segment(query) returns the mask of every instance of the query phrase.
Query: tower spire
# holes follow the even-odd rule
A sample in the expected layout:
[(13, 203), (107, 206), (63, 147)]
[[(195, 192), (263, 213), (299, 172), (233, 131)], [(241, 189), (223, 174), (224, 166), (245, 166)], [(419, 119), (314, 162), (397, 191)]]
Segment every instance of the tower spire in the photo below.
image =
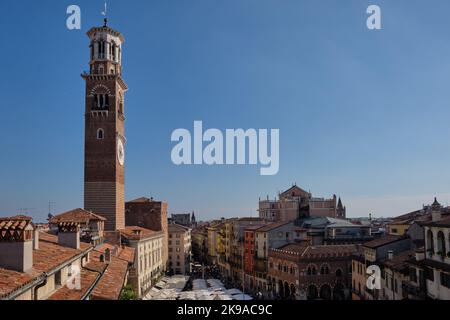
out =
[(107, 17), (107, 3), (105, 0), (104, 5), (104, 11), (102, 11), (102, 15), (105, 17), (104, 20), (104, 27), (107, 27), (108, 20)]

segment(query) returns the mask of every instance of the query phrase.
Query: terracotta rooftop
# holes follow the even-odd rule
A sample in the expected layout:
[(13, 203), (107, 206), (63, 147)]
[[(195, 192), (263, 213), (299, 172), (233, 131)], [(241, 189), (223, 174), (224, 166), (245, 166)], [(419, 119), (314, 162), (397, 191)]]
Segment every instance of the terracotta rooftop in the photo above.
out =
[(404, 236), (386, 235), (386, 236), (372, 240), (363, 244), (364, 247), (366, 247), (374, 249), (391, 243), (394, 242), (405, 239), (405, 237)]
[(178, 224), (172, 223), (168, 225), (168, 228), (169, 232), (185, 232), (189, 230), (191, 228), (189, 228)]
[(384, 263), (385, 266), (391, 269), (399, 271), (402, 271), (408, 268), (408, 264), (407, 262), (415, 256), (415, 251), (411, 250), (406, 251), (396, 254), (394, 252), (394, 256), (392, 260), (387, 259)]
[[(110, 261), (101, 261), (100, 256), (103, 255), (106, 249), (112, 249), (115, 247), (106, 243), (99, 246), (101, 248), (92, 251), (90, 255), (90, 261), (81, 269), (81, 290), (74, 290), (64, 286), (57, 290), (48, 300), (79, 300), (88, 293), (88, 289), (95, 285), (91, 293), (91, 299), (96, 300), (118, 300), (128, 271), (129, 261), (113, 254)], [(120, 249), (121, 253), (125, 252), (129, 259), (134, 259), (134, 248), (125, 247)]]
[(23, 230), (31, 223), (32, 219), (33, 218), (29, 217), (20, 215), (18, 216), (10, 217), (6, 217), (0, 218), (0, 231), (13, 230)]
[(443, 217), (440, 221), (424, 223), (423, 225), (439, 227), (450, 227), (450, 216), (446, 217)]
[[(111, 256), (111, 261), (107, 263), (107, 267), (105, 271), (99, 281), (96, 285), (92, 293), (92, 299), (101, 300), (116, 300), (119, 298), (122, 288), (124, 284), (128, 268), (128, 262), (119, 258), (115, 256)], [(99, 261), (102, 253), (98, 251), (93, 251), (91, 255), (91, 260), (95, 260)]]
[(240, 217), (242, 218), (238, 218), (237, 221), (262, 221), (264, 220), (258, 217)]
[(71, 222), (86, 224), (90, 222), (89, 221), (93, 220), (106, 221), (106, 219), (105, 218), (91, 212), (78, 208), (55, 216), (51, 218), (49, 222), (52, 224), (66, 223)]
[(156, 231), (144, 228), (137, 226), (128, 226), (123, 229), (119, 230), (122, 236), (123, 236), (131, 240), (137, 240), (149, 238), (160, 235), (164, 234), (163, 233), (162, 231)]
[(308, 243), (306, 242), (302, 242), (298, 243), (293, 243), (285, 245), (282, 246), (276, 249), (271, 249), (275, 251), (280, 251), (288, 253), (297, 254), (295, 255), (302, 254), (307, 249), (308, 245)]
[(358, 253), (358, 249), (357, 245), (351, 244), (349, 245), (329, 245), (313, 246), (309, 246), (302, 255), (303, 257), (314, 258), (339, 257), (348, 256)]
[(265, 232), (270, 231), (277, 228), (291, 223), (292, 222), (274, 222), (261, 227), (258, 230), (258, 232)]
[(95, 250), (101, 253), (105, 253), (108, 248), (112, 254), (113, 255), (122, 260), (126, 260), (129, 264), (134, 262), (135, 249), (127, 246), (120, 246), (120, 247), (107, 243), (103, 243), (96, 247)]
[(134, 262), (135, 254), (135, 249), (130, 247), (122, 247), (120, 251), (118, 257), (119, 258), (126, 261), (131, 264)]
[(83, 267), (80, 271), (80, 285), (81, 289), (79, 290), (75, 289), (71, 289), (65, 285), (59, 289), (48, 298), (48, 300), (79, 300), (83, 298), (87, 294), (89, 289), (91, 288), (94, 283), (100, 276), (99, 272), (89, 270)]
[(157, 202), (161, 202), (159, 201), (155, 201), (153, 198), (142, 197), (129, 201), (126, 202), (129, 203), (146, 203)]
[(245, 231), (259, 231), (259, 229), (260, 229), (264, 226), (260, 225), (250, 225), (244, 228)]
[(39, 250), (33, 250), (33, 265), (32, 269), (24, 273), (4, 269), (0, 269), (0, 297), (7, 295), (24, 285), (31, 282), (45, 272), (48, 273), (62, 264), (75, 257), (91, 249), (91, 245), (84, 243), (80, 243), (80, 250), (59, 245), (57, 237), (44, 232), (39, 232)]
[(307, 241), (303, 242), (285, 245), (277, 249), (271, 249), (271, 252), (280, 253), (296, 256), (300, 259), (322, 258), (341, 257), (349, 256), (353, 255), (358, 252), (358, 246), (353, 244), (347, 245), (324, 245), (314, 246), (308, 245)]
[(39, 250), (33, 250), (33, 268), (41, 272), (47, 272), (58, 266), (64, 262), (92, 248), (92, 245), (86, 243), (80, 242), (80, 250), (59, 245), (58, 242), (58, 237), (44, 232), (40, 232), (39, 237)]

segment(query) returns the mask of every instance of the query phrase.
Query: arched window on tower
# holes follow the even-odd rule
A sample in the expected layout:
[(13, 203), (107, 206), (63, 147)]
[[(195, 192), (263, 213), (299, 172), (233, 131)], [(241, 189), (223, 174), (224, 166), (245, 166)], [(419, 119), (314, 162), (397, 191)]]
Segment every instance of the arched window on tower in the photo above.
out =
[(114, 43), (113, 42), (111, 46), (112, 56), (112, 60), (115, 61), (116, 61), (116, 44)]
[(433, 232), (430, 230), (427, 231), (427, 235), (426, 244), (427, 250), (430, 254), (434, 253), (434, 243)]
[(97, 139), (99, 140), (103, 140), (104, 138), (104, 130), (101, 128), (100, 127), (97, 131)]
[(105, 41), (100, 41), (99, 44), (99, 59), (104, 59), (105, 57), (105, 49), (106, 45)]
[(102, 64), (98, 66), (98, 74), (104, 74), (104, 67)]
[(95, 110), (108, 110), (109, 108), (109, 95), (107, 94), (95, 94), (93, 98), (93, 102), (92, 109)]
[(445, 256), (447, 252), (446, 251), (446, 246), (444, 233), (441, 231), (439, 231), (437, 235), (437, 246), (438, 254), (442, 255), (440, 256)]

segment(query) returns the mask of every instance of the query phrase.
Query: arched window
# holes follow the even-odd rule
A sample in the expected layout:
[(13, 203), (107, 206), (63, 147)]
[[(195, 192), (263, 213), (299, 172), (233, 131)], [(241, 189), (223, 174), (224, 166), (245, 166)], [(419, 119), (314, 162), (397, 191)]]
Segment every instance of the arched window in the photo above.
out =
[(324, 264), (325, 265), (322, 265), (320, 270), (320, 274), (323, 275), (329, 274), (329, 269), (328, 265)]
[(332, 293), (331, 286), (327, 284), (324, 284), (320, 289), (320, 298), (324, 300), (331, 300), (332, 297)]
[(427, 233), (427, 239), (426, 243), (427, 251), (431, 253), (434, 253), (434, 243), (433, 234), (431, 230), (428, 230)]
[(117, 58), (116, 53), (116, 44), (114, 43), (113, 42), (111, 46), (112, 54), (112, 60), (115, 61), (116, 61)]
[(101, 128), (100, 127), (97, 131), (97, 139), (100, 140), (104, 139), (104, 130)]
[(308, 265), (307, 274), (310, 275), (316, 275), (317, 273), (316, 267), (313, 265), (309, 266)]
[(105, 51), (106, 43), (104, 41), (100, 41), (98, 44), (99, 48), (98, 51), (99, 49), (99, 59), (104, 59), (105, 57)]
[(341, 277), (343, 274), (342, 270), (341, 269), (337, 269), (335, 274), (336, 274), (337, 277)]
[(109, 95), (105, 93), (106, 94), (95, 94), (94, 97), (94, 102), (93, 109), (101, 110), (104, 109), (108, 109), (109, 107)]
[(104, 74), (104, 66), (103, 65), (99, 65), (98, 70), (98, 74)]
[(317, 287), (313, 285), (309, 285), (307, 289), (307, 299), (310, 300), (314, 300), (318, 298), (318, 292)]
[(437, 237), (437, 243), (438, 249), (437, 247), (438, 253), (439, 254), (443, 256), (446, 255), (446, 246), (444, 233), (441, 231), (439, 231)]

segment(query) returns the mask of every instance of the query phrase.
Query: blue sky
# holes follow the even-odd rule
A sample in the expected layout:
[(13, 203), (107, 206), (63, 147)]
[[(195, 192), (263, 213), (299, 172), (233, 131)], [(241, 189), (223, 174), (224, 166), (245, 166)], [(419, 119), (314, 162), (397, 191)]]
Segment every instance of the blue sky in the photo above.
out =
[[(450, 125), (450, 30), (448, 26), (449, 1), (443, 0), (426, 1), (296, 0), (182, 0), (122, 1), (108, 1), (110, 26), (122, 32), (126, 39), (123, 51), (125, 80), (130, 88), (126, 96), (126, 198), (150, 196), (169, 202), (169, 214), (195, 210), (201, 219), (225, 216), (255, 215), (259, 197), (274, 196), (294, 182), (318, 196), (340, 195), (351, 216), (392, 216), (416, 209), (437, 195), (443, 205), (450, 201)], [(90, 27), (101, 25), (103, 1), (10, 1), (0, 1), (0, 23), (2, 74), (0, 78), (2, 119), (0, 127), (0, 215), (17, 214), (19, 208), (34, 208), (28, 212), (40, 221), (46, 216), (48, 201), (54, 201), (54, 213), (83, 206), (83, 141), (84, 83), (79, 74), (88, 68), (88, 39), (85, 33)], [(259, 176), (259, 166), (174, 166), (170, 160), (172, 130), (179, 128), (192, 129), (194, 120), (202, 120), (205, 128), (280, 128), (280, 172), (275, 176)], [(366, 27), (366, 9), (369, 4), (379, 4), (382, 10), (382, 31), (369, 31)], [(69, 31), (66, 27), (66, 7), (71, 4), (80, 5), (82, 13), (82, 31)]]

